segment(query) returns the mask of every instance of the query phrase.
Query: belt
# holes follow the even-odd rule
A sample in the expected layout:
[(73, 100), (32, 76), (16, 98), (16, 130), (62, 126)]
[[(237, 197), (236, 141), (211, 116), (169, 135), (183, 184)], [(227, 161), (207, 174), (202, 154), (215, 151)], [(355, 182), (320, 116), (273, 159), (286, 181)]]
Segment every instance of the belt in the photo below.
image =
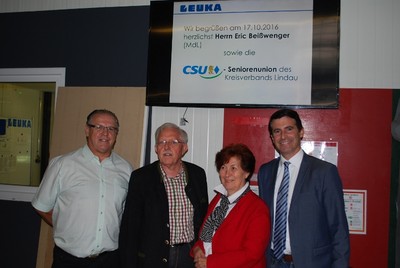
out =
[(77, 257), (65, 251), (56, 245), (54, 247), (54, 253), (60, 255), (61, 255), (65, 258), (71, 259), (78, 260), (88, 259), (93, 260), (100, 257), (107, 255), (109, 253), (116, 252), (114, 251), (105, 251), (98, 254), (89, 255), (89, 256), (81, 258), (82, 257)]
[(175, 248), (173, 247), (181, 247), (189, 244), (191, 243), (177, 243), (179, 244), (174, 244), (169, 247)]
[(276, 259), (274, 255), (274, 253), (272, 250), (272, 258), (277, 261), (284, 261), (286, 263), (293, 263), (293, 259), (292, 255), (284, 254), (280, 259)]
[(282, 259), (287, 263), (292, 263), (293, 262), (293, 258), (292, 255), (283, 255)]
[(101, 256), (103, 256), (107, 254), (108, 253), (110, 252), (108, 251), (107, 251), (97, 254), (90, 255), (85, 258), (88, 259), (95, 259)]

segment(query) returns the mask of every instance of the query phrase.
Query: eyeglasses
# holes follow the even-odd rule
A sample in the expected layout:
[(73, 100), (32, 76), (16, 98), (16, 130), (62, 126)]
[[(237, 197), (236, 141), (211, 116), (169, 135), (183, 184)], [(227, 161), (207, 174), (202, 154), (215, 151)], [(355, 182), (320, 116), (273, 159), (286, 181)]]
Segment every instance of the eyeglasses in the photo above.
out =
[(113, 127), (109, 126), (109, 127), (101, 125), (97, 125), (87, 124), (88, 126), (92, 128), (97, 132), (104, 132), (106, 130), (111, 133), (113, 134), (117, 134), (119, 130), (117, 127)]
[(165, 140), (160, 141), (156, 143), (156, 145), (161, 147), (166, 145), (168, 144), (170, 146), (177, 146), (179, 144), (183, 144), (184, 142), (174, 139), (174, 140), (167, 141)]

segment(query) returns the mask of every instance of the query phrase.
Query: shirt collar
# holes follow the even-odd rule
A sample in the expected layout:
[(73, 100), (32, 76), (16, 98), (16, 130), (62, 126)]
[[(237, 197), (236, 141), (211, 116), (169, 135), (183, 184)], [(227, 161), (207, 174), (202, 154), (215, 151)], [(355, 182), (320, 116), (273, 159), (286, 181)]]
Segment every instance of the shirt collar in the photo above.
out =
[[(182, 177), (184, 175), (185, 171), (185, 167), (183, 162), (181, 162), (181, 168), (177, 175), (176, 174), (175, 178), (178, 177)], [(171, 178), (169, 177), (168, 177), (162, 166), (160, 162), (159, 161), (159, 166), (161, 173), (164, 178)]]
[[(89, 161), (93, 159), (96, 159), (100, 164), (100, 162), (99, 158), (95, 155), (93, 153), (90, 149), (86, 143), (83, 148), (83, 155), (85, 159), (85, 160)], [(104, 159), (103, 162), (106, 161), (111, 161), (112, 164), (115, 164), (115, 156), (113, 152), (111, 152), (110, 156)]]
[[(249, 182), (246, 182), (244, 186), (236, 192), (230, 196), (228, 198), (229, 202), (233, 202), (246, 190), (249, 184)], [(223, 185), (221, 184), (220, 184), (214, 188), (214, 191), (223, 195), (227, 196), (227, 192)]]
[(299, 167), (301, 164), (302, 159), (304, 154), (304, 151), (301, 149), (289, 160), (285, 159), (282, 155), (280, 161), (280, 165), (284, 166), (283, 165), (284, 162), (288, 161), (295, 166)]

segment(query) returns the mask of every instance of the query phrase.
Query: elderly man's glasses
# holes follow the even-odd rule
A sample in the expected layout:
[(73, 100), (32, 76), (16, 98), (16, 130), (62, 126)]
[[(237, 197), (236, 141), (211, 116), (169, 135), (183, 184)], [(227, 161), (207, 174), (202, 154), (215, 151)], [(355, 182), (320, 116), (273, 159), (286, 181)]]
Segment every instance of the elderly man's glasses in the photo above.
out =
[(156, 143), (158, 147), (159, 146), (162, 147), (166, 145), (171, 146), (176, 146), (180, 144), (183, 144), (184, 142), (174, 139), (175, 140), (168, 140), (170, 141), (162, 140)]
[(106, 130), (111, 133), (113, 134), (117, 134), (119, 129), (116, 127), (107, 126), (99, 125), (87, 124), (88, 126), (92, 128), (97, 132), (104, 132)]

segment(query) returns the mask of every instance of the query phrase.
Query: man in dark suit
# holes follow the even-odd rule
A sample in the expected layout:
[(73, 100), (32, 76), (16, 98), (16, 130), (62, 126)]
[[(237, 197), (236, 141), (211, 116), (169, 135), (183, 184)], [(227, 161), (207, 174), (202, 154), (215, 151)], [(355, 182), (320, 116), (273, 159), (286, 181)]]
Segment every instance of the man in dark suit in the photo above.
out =
[[(276, 150), (280, 153), (280, 157), (273, 160), (261, 166), (258, 175), (259, 194), (265, 201), (270, 208), (272, 227), (271, 234), (271, 242), (267, 251), (267, 268), (285, 267), (308, 268), (349, 268), (349, 257), (350, 251), (348, 226), (344, 208), (344, 204), (342, 184), (336, 166), (332, 164), (308, 155), (301, 148), (301, 141), (305, 133), (298, 112), (288, 109), (282, 109), (274, 113), (270, 118), (269, 129), (271, 139)], [(284, 177), (288, 178), (288, 185), (285, 199), (280, 197), (285, 192), (282, 181), (285, 181)], [(288, 176), (285, 176), (285, 164), (288, 160)]]
[(199, 166), (183, 161), (182, 158), (188, 150), (188, 138), (186, 132), (174, 124), (170, 123), (165, 123), (156, 130), (155, 137), (155, 150), (159, 160), (132, 172), (120, 231), (119, 246), (122, 267), (127, 268), (179, 268), (194, 267), (193, 260), (190, 255), (190, 249), (198, 237), (199, 230), (208, 207), (208, 197), (206, 177), (205, 171)]

